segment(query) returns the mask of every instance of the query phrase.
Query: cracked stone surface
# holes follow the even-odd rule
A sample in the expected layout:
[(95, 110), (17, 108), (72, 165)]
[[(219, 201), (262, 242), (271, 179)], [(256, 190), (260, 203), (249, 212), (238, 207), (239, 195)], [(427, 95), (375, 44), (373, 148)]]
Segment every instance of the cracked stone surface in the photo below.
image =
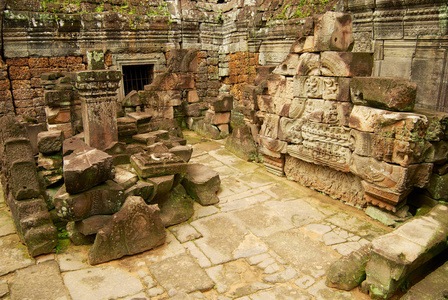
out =
[[(31, 259), (20, 242), (0, 194), (0, 293), (6, 293), (5, 299), (25, 299), (37, 285), (46, 287), (41, 291), (40, 299), (52, 299), (53, 295), (59, 295), (61, 299), (133, 299), (213, 299), (224, 300), (237, 298), (242, 300), (277, 299), (370, 299), (358, 291), (342, 292), (325, 286), (325, 276), (329, 265), (343, 255), (349, 253), (390, 230), (375, 221), (368, 221), (363, 212), (283, 178), (277, 177), (267, 172), (262, 165), (243, 161), (224, 149), (223, 141), (208, 141), (194, 144), (191, 162), (203, 164), (218, 172), (222, 181), (219, 194), (220, 203), (208, 206), (194, 205), (194, 214), (188, 222), (167, 228), (167, 239), (164, 245), (137, 255), (125, 257), (93, 267), (88, 264), (87, 257), (90, 246), (72, 246), (58, 253)], [(34, 274), (35, 270), (40, 270), (49, 276), (32, 278), (28, 282), (47, 281), (44, 285), (36, 283), (23, 285), (25, 274)], [(187, 140), (193, 141), (194, 133), (186, 132)]]

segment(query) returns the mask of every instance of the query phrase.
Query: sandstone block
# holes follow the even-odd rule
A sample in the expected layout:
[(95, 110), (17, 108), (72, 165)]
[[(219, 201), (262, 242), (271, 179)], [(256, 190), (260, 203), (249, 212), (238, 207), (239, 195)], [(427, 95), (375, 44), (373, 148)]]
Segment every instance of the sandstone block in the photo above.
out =
[(154, 199), (156, 201), (162, 198), (166, 198), (166, 196), (172, 189), (174, 187), (175, 175), (165, 175), (167, 176), (163, 176), (150, 178), (148, 180), (149, 183), (153, 184), (154, 188), (154, 194), (152, 200)]
[(191, 145), (184, 145), (186, 146), (179, 145), (181, 146), (176, 146), (168, 150), (170, 152), (182, 158), (184, 161), (188, 163), (190, 161), (193, 151), (193, 149)]
[(95, 239), (95, 235), (91, 235), (87, 236), (81, 233), (77, 230), (75, 228), (75, 221), (71, 221), (67, 223), (66, 227), (67, 233), (69, 237), (73, 244), (77, 246), (82, 245), (92, 245)]
[(19, 201), (16, 200), (10, 192), (7, 199), (8, 205), (10, 209), (20, 238), (27, 246), (29, 254), (34, 257), (43, 254), (52, 252), (57, 243), (57, 231), (53, 224), (45, 202), (43, 198), (36, 198)]
[(366, 276), (365, 270), (367, 263), (370, 258), (370, 244), (363, 247), (356, 251), (355, 251), (348, 255), (343, 257), (331, 265), (326, 280), (326, 285), (330, 287), (349, 291), (358, 286), (361, 282), (365, 280)]
[(162, 176), (167, 175), (171, 175), (181, 173), (186, 173), (187, 168), (186, 164), (183, 159), (177, 156), (172, 153), (154, 153), (150, 154), (138, 153), (131, 156), (131, 165), (136, 171), (139, 176), (143, 178)]
[(287, 153), (287, 147), (288, 143), (287, 142), (276, 139), (274, 139), (267, 137), (259, 135), (259, 141), (260, 145), (270, 150), (271, 151), (280, 153), (285, 154)]
[(74, 132), (73, 128), (72, 123), (60, 123), (56, 124), (47, 124), (48, 131), (58, 131), (58, 130), (62, 131), (65, 139), (69, 138), (73, 136)]
[(226, 112), (218, 113), (211, 110), (207, 110), (206, 113), (205, 119), (204, 119), (207, 123), (207, 121), (212, 125), (228, 124), (230, 121), (231, 114), (230, 112)]
[(125, 192), (125, 197), (132, 196), (137, 196), (141, 197), (148, 203), (154, 198), (156, 191), (156, 187), (153, 183), (141, 181), (138, 181), (136, 184), (128, 188)]
[(121, 210), (114, 215), (109, 223), (99, 231), (92, 247), (89, 252), (89, 263), (93, 265), (130, 255), (142, 252), (158, 246), (164, 243), (166, 238), (165, 229), (160, 218), (158, 206), (154, 205), (148, 206), (141, 197), (132, 196), (127, 198)]
[(430, 214), (415, 219), (405, 224), (393, 232), (379, 237), (372, 241), (372, 256), (367, 264), (366, 271), (367, 277), (364, 286), (369, 292), (371, 297), (380, 298), (387, 298), (403, 285), (405, 281), (411, 272), (424, 265), (432, 258), (444, 250), (448, 247), (446, 242), (448, 234), (447, 221), (448, 208), (443, 205), (438, 205), (431, 210)]
[(137, 92), (138, 91), (133, 90), (127, 94), (125, 98), (123, 99), (122, 106), (127, 107), (134, 107), (142, 105), (140, 98)]
[(115, 176), (113, 180), (115, 182), (119, 184), (125, 190), (129, 188), (135, 184), (138, 180), (138, 176), (135, 174), (121, 167), (116, 167), (115, 170)]
[(292, 53), (297, 53), (299, 54), (307, 52), (318, 52), (316, 51), (315, 50), (315, 37), (313, 36), (305, 36), (307, 37), (302, 37), (292, 44), (290, 51)]
[(34, 158), (32, 146), (29, 139), (22, 137), (17, 138), (9, 138), (4, 141), (4, 149), (3, 153), (4, 157), (3, 156), (4, 164), (9, 168), (13, 163), (26, 161), (30, 162), (34, 162)]
[(117, 118), (118, 134), (119, 137), (124, 137), (131, 136), (137, 134), (138, 131), (137, 126), (137, 120), (133, 118), (127, 117)]
[(335, 12), (326, 12), (326, 13), (318, 17), (315, 24), (314, 33), (314, 41), (315, 43), (314, 48), (315, 52), (326, 51), (352, 51), (354, 44), (354, 40), (352, 32), (352, 18), (350, 14)]
[(9, 183), (10, 189), (12, 194), (16, 200), (22, 200), (27, 199), (39, 197), (41, 188), (39, 182), (37, 175), (36, 164), (32, 161), (16, 161), (10, 166), (9, 171)]
[(96, 215), (87, 218), (83, 220), (75, 222), (74, 229), (86, 236), (89, 235), (95, 234), (102, 228), (111, 220), (112, 216), (113, 215)]
[(164, 226), (166, 227), (174, 225), (179, 224), (186, 221), (191, 218), (194, 212), (193, 204), (194, 202), (187, 193), (182, 185), (178, 184), (175, 188), (174, 187), (167, 197), (163, 198), (159, 198), (155, 203), (159, 206), (160, 210), (160, 217)]
[(210, 105), (212, 110), (213, 110), (217, 113), (226, 112), (230, 112), (233, 108), (233, 96), (229, 94), (220, 93), (218, 96), (214, 101), (212, 101)]
[(231, 134), (227, 138), (225, 147), (230, 150), (234, 153), (239, 157), (248, 161), (256, 159), (258, 155), (257, 152), (258, 152), (256, 143), (255, 142), (250, 129), (249, 126), (241, 126), (243, 127), (238, 127), (233, 130)]
[(188, 98), (188, 103), (195, 103), (200, 101), (197, 91), (197, 90), (193, 89), (195, 90), (192, 90), (188, 91), (187, 100)]
[(448, 174), (442, 175), (440, 175), (433, 173), (430, 178), (428, 186), (426, 188), (431, 196), (433, 198), (437, 200), (444, 200), (448, 199)]
[(63, 170), (66, 189), (68, 193), (76, 194), (89, 189), (110, 179), (114, 179), (113, 157), (104, 152), (96, 149), (91, 150), (87, 150), (83, 152), (75, 152), (64, 157), (64, 163)]
[(327, 76), (345, 77), (366, 76), (371, 76), (373, 68), (373, 57), (372, 53), (352, 52), (341, 52), (328, 51), (320, 53), (320, 62), (321, 64), (320, 68), (322, 75)]
[(279, 124), (280, 118), (278, 115), (272, 114), (266, 114), (264, 117), (263, 123), (260, 131), (260, 135), (272, 138), (272, 139), (276, 139), (278, 138)]
[(352, 102), (356, 104), (366, 105), (395, 111), (412, 111), (414, 107), (417, 93), (417, 85), (408, 81), (409, 80), (398, 78), (376, 77), (359, 77), (351, 79), (350, 86)]
[(219, 199), (217, 195), (220, 185), (220, 181), (219, 174), (211, 169), (203, 165), (199, 164), (189, 164), (187, 170), (187, 174), (183, 181), (182, 180), (182, 185), (186, 188), (187, 192), (191, 197), (202, 205), (210, 205), (218, 203)]
[(45, 110), (47, 121), (50, 124), (55, 124), (66, 123), (71, 121), (71, 109), (68, 107), (61, 108), (56, 108), (46, 107)]
[(93, 150), (94, 148), (89, 146), (82, 140), (76, 137), (70, 137), (72, 138), (65, 139), (63, 142), (63, 149), (62, 147), (63, 156), (66, 156), (71, 154), (75, 152), (76, 153), (83, 153), (90, 150)]
[(63, 142), (64, 138), (62, 131), (58, 130), (54, 130), (50, 131), (44, 131), (39, 133), (38, 136), (38, 148), (40, 153), (48, 155), (56, 153), (61, 151), (62, 149)]
[(293, 76), (297, 74), (297, 71), (299, 63), (299, 56), (298, 54), (290, 53), (292, 54), (288, 54), (288, 55), (282, 63), (281, 63), (274, 69), (273, 74), (288, 76)]
[(106, 182), (91, 189), (77, 194), (69, 194), (66, 189), (66, 184), (59, 189), (54, 198), (57, 215), (64, 220), (73, 221), (81, 220), (90, 216), (97, 215), (112, 214), (118, 211), (121, 207), (124, 201), (124, 192), (121, 186), (110, 180), (106, 181)]
[(322, 74), (321, 69), (321, 59), (319, 54), (313, 53), (303, 53), (305, 54), (301, 54), (299, 58), (299, 62), (296, 75), (303, 76), (318, 76)]

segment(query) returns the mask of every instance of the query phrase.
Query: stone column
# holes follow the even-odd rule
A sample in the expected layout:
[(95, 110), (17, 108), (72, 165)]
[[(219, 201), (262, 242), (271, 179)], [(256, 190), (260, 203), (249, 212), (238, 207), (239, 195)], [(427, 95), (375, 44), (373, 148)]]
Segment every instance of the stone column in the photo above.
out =
[(104, 54), (101, 52), (92, 52), (88, 54), (88, 60), (89, 70), (76, 72), (76, 87), (79, 93), (81, 102), (85, 142), (90, 146), (102, 150), (106, 149), (112, 142), (118, 141), (117, 117), (117, 91), (121, 77), (121, 72), (117, 71), (105, 70), (104, 61)]

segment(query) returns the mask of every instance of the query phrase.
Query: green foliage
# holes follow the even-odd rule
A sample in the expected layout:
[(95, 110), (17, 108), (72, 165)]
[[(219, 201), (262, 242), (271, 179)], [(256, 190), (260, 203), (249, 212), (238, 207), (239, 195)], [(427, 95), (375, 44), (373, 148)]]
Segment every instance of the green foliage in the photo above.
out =
[(102, 13), (104, 10), (104, 3), (101, 3), (100, 5), (95, 8), (95, 12), (100, 13)]

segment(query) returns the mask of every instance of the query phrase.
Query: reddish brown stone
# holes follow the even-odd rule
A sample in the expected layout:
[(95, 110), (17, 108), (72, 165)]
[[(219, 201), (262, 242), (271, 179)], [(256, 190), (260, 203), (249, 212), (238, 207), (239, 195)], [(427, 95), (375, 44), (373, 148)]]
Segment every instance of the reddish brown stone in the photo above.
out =
[(320, 54), (320, 61), (321, 65), (320, 68), (322, 75), (327, 76), (355, 77), (356, 76), (371, 76), (373, 68), (373, 53), (351, 52), (343, 52), (327, 51)]
[(49, 58), (45, 57), (37, 57), (39, 58), (34, 57), (30, 57), (29, 60), (29, 67), (32, 68), (48, 68), (49, 66)]
[(12, 80), (28, 80), (31, 78), (31, 74), (28, 65), (27, 67), (28, 63), (26, 66), (11, 66), (9, 69), (9, 73), (11, 81)]
[(54, 130), (52, 131), (44, 131), (39, 133), (37, 139), (38, 137), (38, 148), (40, 153), (45, 154), (51, 154), (62, 151), (63, 135), (62, 131), (58, 130)]
[(199, 164), (189, 164), (187, 170), (187, 176), (183, 179), (182, 184), (185, 188), (187, 192), (191, 197), (202, 205), (211, 205), (215, 204), (219, 202), (219, 198), (217, 197), (217, 193), (219, 190), (221, 180), (220, 182), (219, 174), (211, 169), (203, 165)]
[(326, 13), (318, 17), (315, 23), (314, 33), (315, 51), (351, 51), (354, 45), (354, 41), (352, 31), (352, 18), (350, 14), (348, 14), (337, 12), (326, 12)]
[(164, 243), (166, 238), (165, 229), (159, 215), (159, 208), (155, 205), (148, 206), (141, 197), (132, 196), (127, 198), (121, 210), (113, 216), (110, 222), (98, 232), (97, 236), (94, 243), (89, 252), (89, 263), (93, 265), (130, 255), (142, 252), (158, 246)]
[(10, 66), (28, 66), (29, 59), (27, 58), (8, 58), (7, 60), (6, 58), (6, 63)]

